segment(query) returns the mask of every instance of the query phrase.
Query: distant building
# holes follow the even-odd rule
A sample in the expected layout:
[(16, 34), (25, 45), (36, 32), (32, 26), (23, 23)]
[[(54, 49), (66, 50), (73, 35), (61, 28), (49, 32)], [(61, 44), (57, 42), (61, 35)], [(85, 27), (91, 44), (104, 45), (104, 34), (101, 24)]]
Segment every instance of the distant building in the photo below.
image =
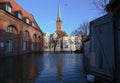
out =
[(50, 46), (50, 34), (46, 33), (44, 33), (44, 48), (49, 48)]
[(14, 55), (26, 53), (39, 51), (43, 51), (43, 33), (42, 31), (36, 22), (33, 16), (33, 15), (30, 14), (19, 5), (14, 1), (16, 0), (0, 0), (0, 57), (4, 55), (4, 54), (9, 56), (10, 55)]
[(82, 41), (81, 36), (69, 36), (67, 37), (63, 37), (63, 51), (71, 51), (80, 50), (80, 46), (82, 45)]

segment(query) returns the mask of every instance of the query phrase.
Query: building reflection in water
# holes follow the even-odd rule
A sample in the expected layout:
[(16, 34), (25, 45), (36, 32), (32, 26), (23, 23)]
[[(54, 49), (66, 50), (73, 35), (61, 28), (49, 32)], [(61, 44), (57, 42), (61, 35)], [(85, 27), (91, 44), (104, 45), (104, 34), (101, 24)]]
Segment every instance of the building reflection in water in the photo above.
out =
[(62, 58), (63, 60), (62, 55), (58, 54), (57, 61), (57, 71), (59, 80), (61, 81), (63, 76), (63, 64), (62, 66), (63, 62)]
[(82, 62), (82, 55), (74, 54), (63, 54), (65, 53), (59, 54), (48, 53), (45, 53), (41, 54), (33, 54), (18, 56), (2, 58), (0, 58), (0, 83), (87, 83), (86, 80), (83, 69)]

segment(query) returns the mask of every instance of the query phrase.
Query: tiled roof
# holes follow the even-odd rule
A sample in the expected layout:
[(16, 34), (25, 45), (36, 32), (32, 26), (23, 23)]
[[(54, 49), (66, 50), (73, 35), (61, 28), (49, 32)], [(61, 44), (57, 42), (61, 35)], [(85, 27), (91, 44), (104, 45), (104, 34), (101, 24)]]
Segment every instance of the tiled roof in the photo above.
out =
[[(23, 17), (29, 17), (30, 21), (35, 21), (35, 19), (34, 18), (32, 14), (30, 14), (20, 6), (20, 5), (15, 2), (15, 0), (0, 0), (0, 2), (10, 2), (10, 3), (12, 6), (12, 10), (13, 12), (17, 11), (21, 11), (23, 15)], [(35, 23), (35, 28), (38, 29), (39, 29), (39, 27), (36, 22)]]

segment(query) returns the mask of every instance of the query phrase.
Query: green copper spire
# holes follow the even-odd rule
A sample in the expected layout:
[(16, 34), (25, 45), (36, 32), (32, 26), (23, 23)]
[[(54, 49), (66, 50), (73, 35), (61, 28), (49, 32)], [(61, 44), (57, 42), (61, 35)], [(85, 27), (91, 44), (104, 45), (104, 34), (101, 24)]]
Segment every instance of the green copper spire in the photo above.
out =
[(62, 21), (61, 18), (60, 7), (58, 7), (58, 12), (57, 17), (57, 21)]

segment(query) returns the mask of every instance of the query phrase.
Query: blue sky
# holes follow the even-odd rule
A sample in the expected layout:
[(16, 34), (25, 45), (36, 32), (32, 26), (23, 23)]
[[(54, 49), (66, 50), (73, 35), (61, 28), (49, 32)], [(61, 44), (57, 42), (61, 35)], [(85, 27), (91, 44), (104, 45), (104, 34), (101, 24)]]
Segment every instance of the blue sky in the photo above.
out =
[[(63, 26), (63, 31), (65, 31), (68, 35), (74, 30), (78, 27), (79, 27), (79, 25), (85, 21), (90, 21), (94, 19), (99, 16), (99, 12), (97, 11), (92, 3), (95, 0), (60, 0), (60, 4), (61, 16), (63, 23), (62, 28)], [(58, 0), (14, 0), (27, 11), (32, 14), (33, 14), (38, 24), (43, 32), (54, 33), (56, 30), (56, 23), (58, 8)]]

